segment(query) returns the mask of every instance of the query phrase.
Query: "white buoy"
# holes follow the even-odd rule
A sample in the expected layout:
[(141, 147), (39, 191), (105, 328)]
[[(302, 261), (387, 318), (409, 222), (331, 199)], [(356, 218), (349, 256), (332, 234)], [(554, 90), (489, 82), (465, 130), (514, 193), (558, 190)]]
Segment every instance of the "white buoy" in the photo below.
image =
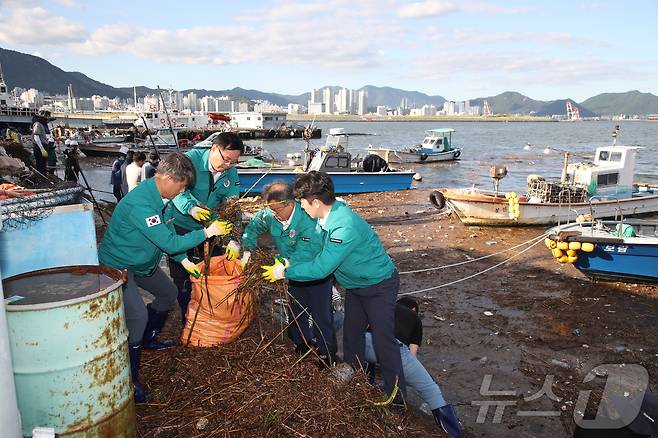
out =
[(415, 173), (413, 177), (413, 180), (416, 181), (422, 181), (422, 175), (419, 173)]
[[(0, 404), (0, 430), (3, 430), (2, 435), (11, 438), (18, 438), (22, 436), (21, 425), (16, 396), (10, 347), (8, 335), (8, 330), (4, 300), (4, 294), (0, 293), (0, 385), (3, 395)], [(0, 292), (3, 291), (0, 283)]]

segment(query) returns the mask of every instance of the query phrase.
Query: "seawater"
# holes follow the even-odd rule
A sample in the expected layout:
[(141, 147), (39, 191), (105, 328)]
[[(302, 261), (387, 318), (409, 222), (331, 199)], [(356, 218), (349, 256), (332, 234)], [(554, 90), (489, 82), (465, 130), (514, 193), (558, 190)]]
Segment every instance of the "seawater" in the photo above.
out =
[[(592, 161), (595, 147), (611, 145), (613, 128), (617, 125), (621, 126), (617, 144), (641, 146), (636, 167), (636, 181), (658, 183), (658, 123), (641, 121), (527, 122), (414, 122), (364, 121), (360, 122), (318, 122), (323, 134), (321, 139), (312, 140), (312, 146), (318, 147), (323, 145), (330, 128), (343, 128), (348, 133), (363, 133), (371, 135), (349, 137), (349, 148), (353, 156), (367, 154), (368, 145), (397, 148), (410, 147), (423, 141), (425, 131), (434, 128), (454, 128), (453, 145), (462, 149), (460, 160), (452, 162), (403, 166), (421, 173), (423, 180), (413, 186), (421, 188), (478, 186), (483, 189), (491, 189), (493, 185), (489, 175), (489, 168), (494, 164), (508, 166), (509, 175), (501, 182), (501, 191), (524, 191), (526, 187), (526, 176), (531, 173), (549, 177), (560, 177), (564, 155), (556, 150), (544, 155), (543, 151), (547, 146), (574, 153), (570, 161)], [(247, 141), (256, 144), (261, 143), (278, 160), (285, 160), (286, 153), (303, 151), (304, 143), (301, 139)], [(109, 168), (88, 168), (83, 164), (92, 187), (111, 192), (109, 181)], [(98, 194), (101, 199), (115, 200), (111, 194)], [(531, 150), (523, 150), (528, 142), (532, 145)]]

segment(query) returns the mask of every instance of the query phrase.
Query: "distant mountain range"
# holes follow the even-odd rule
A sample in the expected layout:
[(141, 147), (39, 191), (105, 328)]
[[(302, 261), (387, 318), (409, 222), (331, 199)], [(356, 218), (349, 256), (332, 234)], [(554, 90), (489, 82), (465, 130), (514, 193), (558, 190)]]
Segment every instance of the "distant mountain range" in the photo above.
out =
[[(581, 116), (586, 117), (622, 114), (635, 115), (658, 114), (658, 96), (648, 93), (633, 91), (622, 93), (603, 93), (578, 103), (571, 99), (564, 99), (549, 101), (534, 100), (517, 92), (509, 91), (495, 96), (481, 97), (469, 100), (472, 106), (482, 106), (485, 98), (494, 114), (517, 114), (547, 116), (566, 113), (566, 101), (571, 100), (579, 109)], [(133, 87), (116, 88), (92, 79), (80, 72), (66, 72), (39, 57), (6, 49), (0, 48), (0, 64), (8, 87), (35, 88), (51, 94), (66, 94), (67, 86), (71, 83), (77, 97), (89, 97), (93, 95), (127, 98), (133, 95)], [(432, 104), (440, 108), (447, 99), (438, 95), (431, 96), (417, 91), (409, 91), (388, 87), (379, 87), (367, 85), (358, 90), (367, 90), (369, 107), (381, 106), (398, 107), (405, 98), (410, 105), (421, 106), (427, 104)], [(291, 102), (306, 105), (310, 97), (310, 93), (304, 93), (298, 96), (264, 92), (236, 87), (232, 89), (220, 90), (190, 89), (180, 91), (184, 94), (194, 91), (199, 97), (228, 95), (237, 99), (254, 100), (267, 100), (275, 104), (284, 106)], [(157, 93), (156, 89), (140, 86), (136, 87), (138, 96)], [(343, 87), (329, 86), (335, 91)]]

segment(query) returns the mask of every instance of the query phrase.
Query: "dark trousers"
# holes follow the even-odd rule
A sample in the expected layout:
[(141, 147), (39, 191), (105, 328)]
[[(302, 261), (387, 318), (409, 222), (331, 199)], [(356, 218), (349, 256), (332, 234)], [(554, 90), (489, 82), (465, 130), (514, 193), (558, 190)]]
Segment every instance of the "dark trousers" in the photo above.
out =
[(128, 330), (129, 343), (133, 344), (137, 343), (141, 343), (145, 328), (148, 321), (148, 311), (139, 290), (140, 287), (152, 294), (155, 298), (151, 305), (153, 309), (159, 312), (164, 312), (169, 310), (175, 303), (177, 291), (174, 285), (161, 268), (158, 267), (152, 275), (147, 277), (138, 276), (128, 270), (128, 277), (123, 289), (123, 295), (126, 323)]
[(33, 148), (33, 153), (36, 163), (36, 167), (35, 165), (36, 170), (44, 175), (47, 173), (47, 158), (46, 158), (41, 155), (41, 151), (39, 147), (35, 144)]
[(386, 391), (390, 395), (394, 388), (397, 379), (399, 388), (403, 396), (407, 396), (401, 360), (399, 343), (395, 337), (395, 306), (400, 283), (399, 275), (396, 270), (389, 278), (369, 287), (354, 289), (347, 289), (345, 301), (345, 314), (343, 338), (344, 360), (356, 369), (366, 368), (365, 352), (365, 336), (366, 328), (370, 325), (372, 334), (374, 350), (380, 365)]
[[(305, 344), (304, 340), (308, 341), (315, 338), (319, 354), (335, 356), (337, 349), (337, 343), (333, 324), (332, 307), (332, 296), (333, 274), (324, 279), (311, 282), (301, 282), (289, 281), (289, 290), (292, 313), (288, 330), (288, 335), (293, 342), (298, 345)], [(309, 327), (309, 313), (314, 322), (313, 327)]]
[(113, 193), (117, 201), (117, 203), (121, 200), (123, 196), (122, 187), (121, 185), (113, 185)]

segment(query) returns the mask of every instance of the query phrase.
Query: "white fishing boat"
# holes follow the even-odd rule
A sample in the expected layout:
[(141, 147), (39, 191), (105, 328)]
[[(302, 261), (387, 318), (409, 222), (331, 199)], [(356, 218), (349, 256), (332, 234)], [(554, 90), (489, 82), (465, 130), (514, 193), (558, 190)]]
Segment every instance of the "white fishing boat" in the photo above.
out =
[(461, 149), (452, 147), (452, 134), (456, 130), (449, 128), (427, 130), (423, 143), (406, 149), (395, 149), (380, 147), (376, 148), (371, 145), (368, 148), (368, 152), (379, 156), (391, 164), (410, 163), (430, 163), (434, 162), (455, 160), (461, 155)]
[(514, 192), (502, 193), (498, 192), (498, 184), (508, 171), (503, 167), (492, 167), (491, 175), (495, 182), (495, 191), (481, 191), (474, 187), (466, 189), (444, 189), (432, 193), (431, 201), (438, 208), (449, 207), (467, 225), (497, 225), (501, 226), (558, 224), (576, 220), (589, 220), (611, 218), (621, 214), (625, 217), (658, 212), (658, 185), (634, 182), (636, 156), (640, 148), (635, 146), (613, 146), (597, 148), (593, 162), (568, 164), (569, 153), (565, 153), (562, 177), (557, 181), (546, 180), (539, 175), (529, 175), (527, 179), (528, 193), (519, 195)]

